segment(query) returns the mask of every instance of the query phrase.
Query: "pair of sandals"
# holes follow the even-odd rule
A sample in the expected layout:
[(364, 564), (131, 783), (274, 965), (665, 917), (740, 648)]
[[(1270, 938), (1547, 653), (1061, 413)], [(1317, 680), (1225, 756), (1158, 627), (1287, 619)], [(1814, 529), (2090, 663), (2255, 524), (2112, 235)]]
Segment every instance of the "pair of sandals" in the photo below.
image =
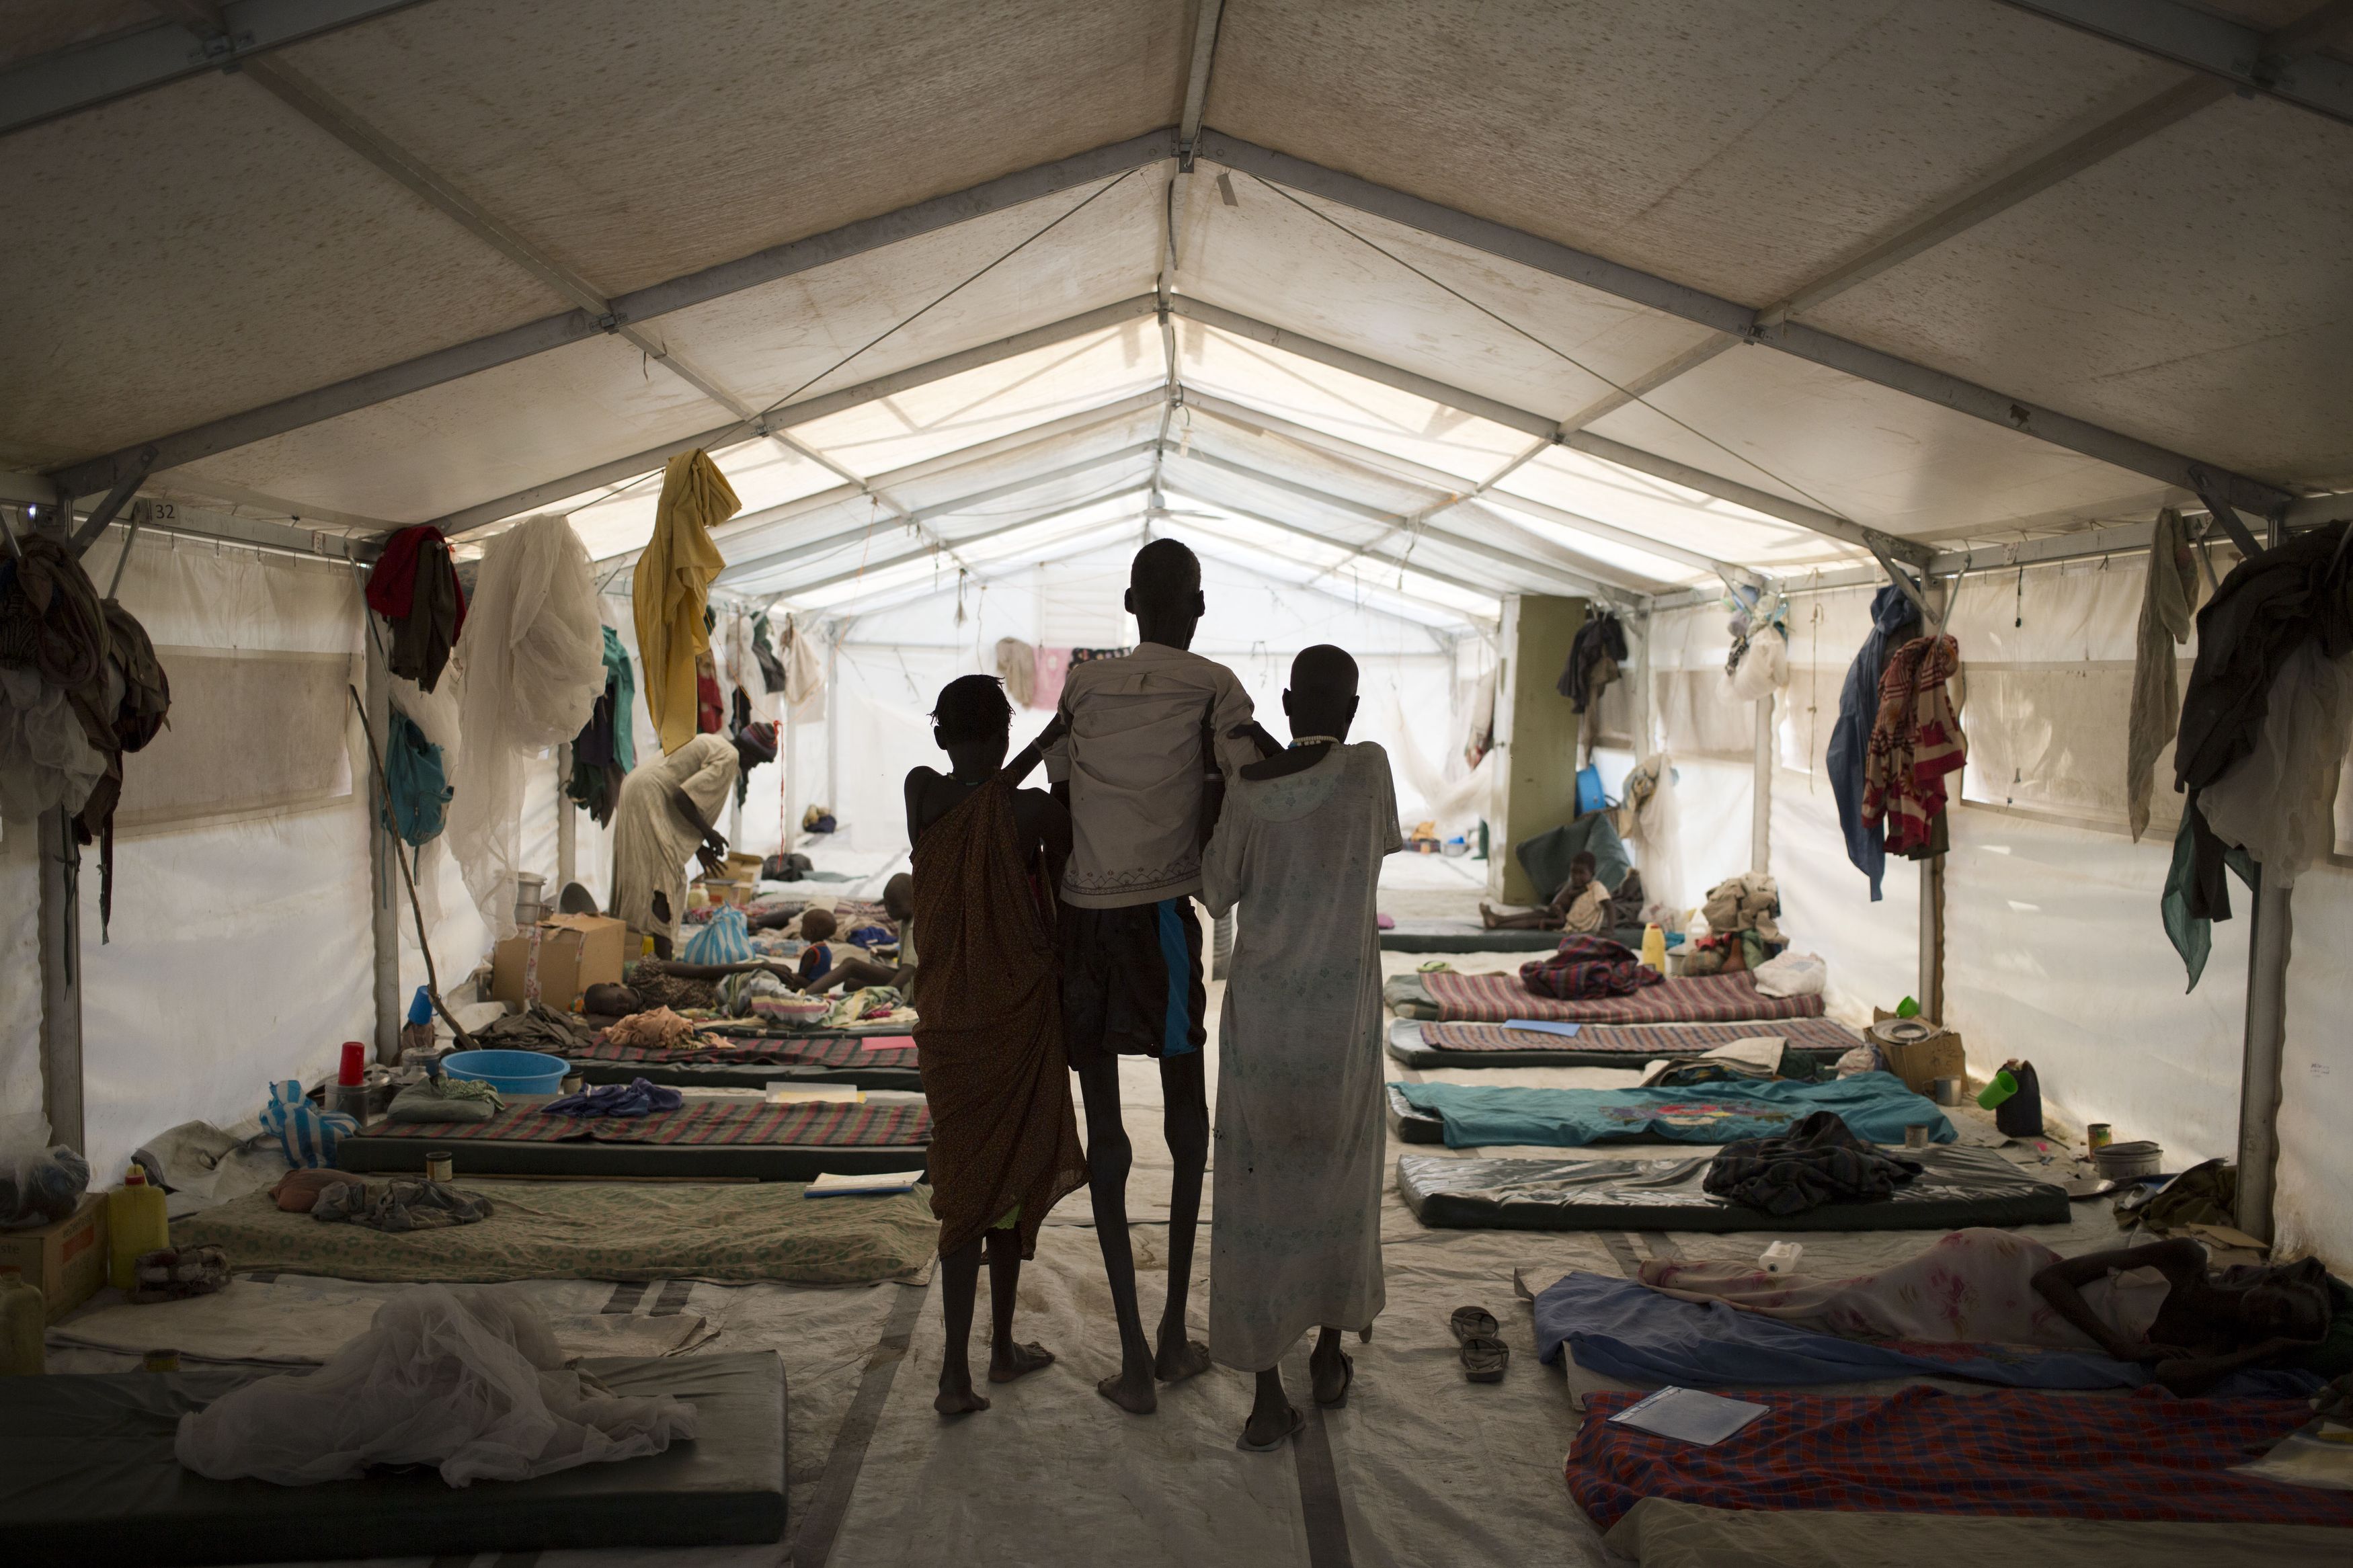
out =
[(1449, 1324), (1461, 1347), (1459, 1355), (1467, 1381), (1475, 1384), (1495, 1384), (1503, 1381), (1509, 1360), (1509, 1347), (1501, 1340), (1499, 1321), (1482, 1307), (1464, 1306), (1452, 1312)]

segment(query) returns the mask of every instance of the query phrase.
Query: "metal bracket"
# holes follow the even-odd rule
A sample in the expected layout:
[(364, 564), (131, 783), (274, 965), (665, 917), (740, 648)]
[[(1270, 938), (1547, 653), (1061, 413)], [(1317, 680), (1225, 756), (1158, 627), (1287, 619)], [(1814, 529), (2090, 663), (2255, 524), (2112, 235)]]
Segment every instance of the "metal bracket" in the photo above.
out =
[(2189, 471), (2191, 487), (2207, 508), (2213, 521), (2221, 526), (2237, 547), (2243, 558), (2252, 559), (2262, 552), (2263, 549), (2229, 503), (2223, 499), (2224, 489), (2202, 466), (2192, 465)]
[[(79, 531), (71, 534), (70, 548), (77, 557), (83, 555), (97, 541), (124, 504), (130, 500), (148, 473), (158, 455), (158, 448), (151, 443), (132, 457), (127, 471), (123, 471), (96, 507)], [(66, 520), (69, 529), (72, 521), (69, 508)]]
[(1920, 614), (1925, 625), (1932, 618), (1921, 584), (1915, 582), (1905, 572), (1875, 540), (1866, 541), (1868, 547), (1890, 579), (1911, 601)]

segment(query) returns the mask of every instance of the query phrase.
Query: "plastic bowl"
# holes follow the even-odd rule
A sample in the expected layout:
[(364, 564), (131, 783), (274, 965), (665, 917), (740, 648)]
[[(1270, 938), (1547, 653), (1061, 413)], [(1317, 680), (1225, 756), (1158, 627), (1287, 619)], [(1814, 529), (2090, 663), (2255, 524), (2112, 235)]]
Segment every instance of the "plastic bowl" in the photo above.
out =
[(449, 1078), (484, 1082), (504, 1094), (525, 1095), (554, 1095), (560, 1092), (562, 1081), (571, 1068), (565, 1059), (539, 1052), (514, 1050), (476, 1050), (453, 1053), (443, 1059), (443, 1069)]

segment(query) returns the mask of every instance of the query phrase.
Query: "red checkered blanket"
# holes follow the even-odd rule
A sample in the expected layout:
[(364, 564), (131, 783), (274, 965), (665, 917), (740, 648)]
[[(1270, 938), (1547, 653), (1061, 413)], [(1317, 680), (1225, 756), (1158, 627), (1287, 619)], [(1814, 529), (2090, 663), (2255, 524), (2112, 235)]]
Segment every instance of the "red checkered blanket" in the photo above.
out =
[(1421, 1044), (1432, 1049), (1470, 1053), (1531, 1050), (1571, 1050), (1582, 1052), (1618, 1053), (1642, 1058), (1694, 1054), (1764, 1033), (1781, 1036), (1790, 1047), (1818, 1052), (1844, 1051), (1862, 1043), (1859, 1036), (1833, 1020), (1809, 1017), (1778, 1022), (1764, 1032), (1752, 1024), (1703, 1024), (1663, 1026), (1597, 1026), (1584, 1027), (1573, 1037), (1487, 1023), (1424, 1023), (1420, 1027)]
[(607, 1044), (601, 1037), (596, 1044), (571, 1052), (569, 1059), (576, 1061), (655, 1062), (666, 1065), (739, 1064), (745, 1065), (800, 1065), (830, 1068), (916, 1066), (915, 1052), (908, 1048), (876, 1049), (887, 1042), (907, 1037), (839, 1037), (788, 1038), (747, 1037), (724, 1047), (711, 1042), (709, 1037), (698, 1037), (698, 1045), (671, 1050)]
[(1824, 1010), (1820, 995), (1773, 999), (1757, 993), (1753, 976), (1746, 973), (1666, 980), (1629, 995), (1564, 1000), (1534, 994), (1514, 974), (1472, 974), (1440, 972), (1419, 975), (1430, 1002), (1438, 1005), (1445, 1022), (1504, 1022), (1513, 1018), (1619, 1024), (1731, 1023), (1819, 1017)]
[(1644, 1496), (1736, 1510), (1869, 1511), (2353, 1526), (2353, 1494), (2277, 1484), (2229, 1473), (2311, 1419), (2304, 1400), (2272, 1398), (2179, 1400), (2153, 1386), (2114, 1400), (2021, 1389), (1962, 1395), (1915, 1386), (1882, 1399), (1767, 1393), (1728, 1395), (1772, 1406), (1770, 1413), (1721, 1443), (1705, 1447), (1645, 1433), (1605, 1419), (1643, 1396), (1634, 1393), (1593, 1394), (1565, 1467), (1571, 1496), (1604, 1530)]
[(369, 1130), (369, 1136), (426, 1139), (539, 1142), (578, 1141), (662, 1145), (801, 1145), (844, 1146), (920, 1145), (930, 1142), (930, 1121), (927, 1107), (903, 1104), (871, 1105), (851, 1102), (809, 1102), (778, 1105), (715, 1100), (690, 1100), (679, 1110), (633, 1118), (586, 1118), (545, 1114), (535, 1102), (509, 1107), (483, 1121), (465, 1123), (388, 1123)]

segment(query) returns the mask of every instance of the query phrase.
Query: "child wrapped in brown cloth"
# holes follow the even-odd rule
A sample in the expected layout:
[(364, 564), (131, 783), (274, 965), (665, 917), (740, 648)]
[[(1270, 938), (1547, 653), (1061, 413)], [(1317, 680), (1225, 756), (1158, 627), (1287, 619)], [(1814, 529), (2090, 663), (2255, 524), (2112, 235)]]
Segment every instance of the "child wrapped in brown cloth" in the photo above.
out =
[(913, 913), (924, 931), (923, 1004), (914, 1032), (921, 1076), (934, 1123), (928, 1161), (944, 1287), (945, 1352), (935, 1408), (945, 1416), (988, 1408), (972, 1384), (967, 1352), (984, 1241), (990, 1267), (993, 1328), (989, 1381), (1007, 1382), (1052, 1363), (1050, 1352), (1012, 1339), (1012, 1319), (1021, 1260), (1034, 1255), (1037, 1232), (1056, 1201), (1088, 1180), (1075, 1121), (1063, 1036), (1054, 919), (1059, 872), (1071, 845), (1068, 816), (1048, 794), (1016, 787), (1039, 761), (1038, 743), (1001, 768), (1009, 740), (1010, 708), (995, 677), (969, 676), (944, 688), (934, 712), (935, 738), (953, 761), (948, 776), (919, 766), (906, 777), (905, 796), (913, 853)]

